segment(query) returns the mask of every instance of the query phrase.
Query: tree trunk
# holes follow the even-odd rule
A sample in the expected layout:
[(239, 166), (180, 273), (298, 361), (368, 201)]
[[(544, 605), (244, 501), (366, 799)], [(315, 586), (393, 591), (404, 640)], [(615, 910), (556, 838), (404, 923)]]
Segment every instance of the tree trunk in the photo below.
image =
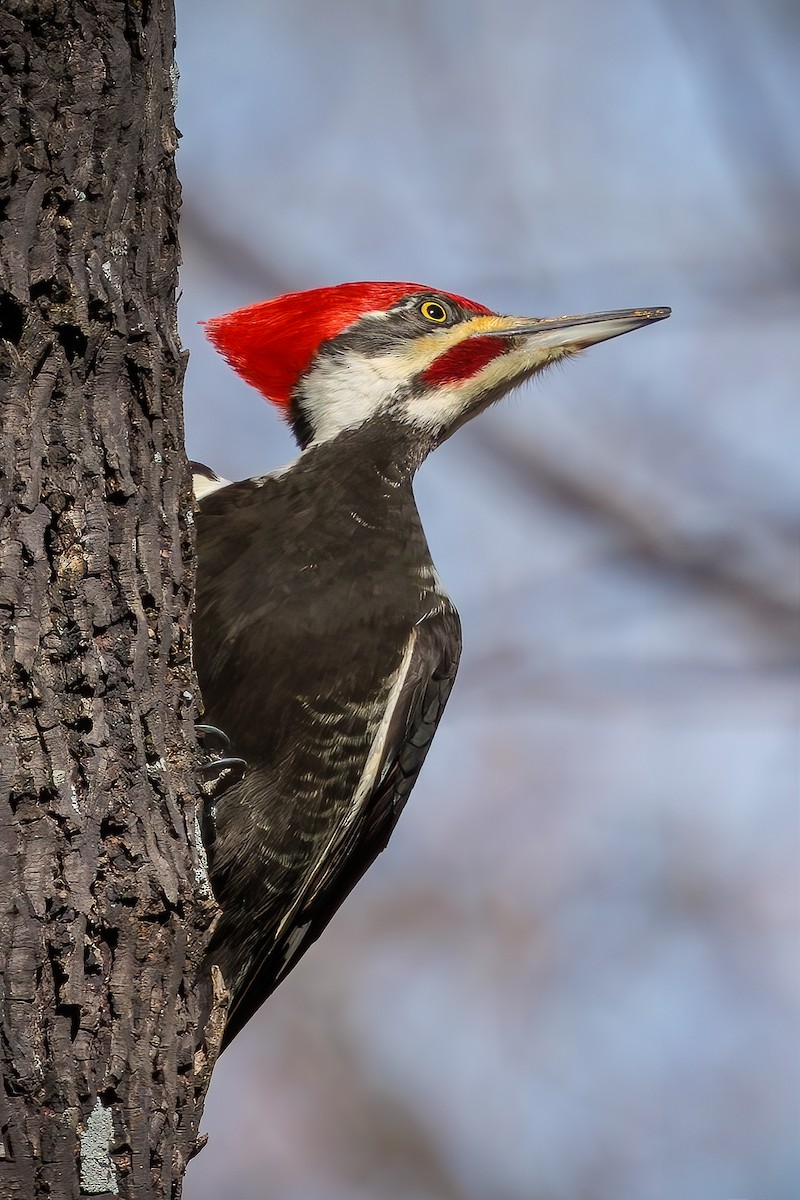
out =
[(209, 1003), (201, 963), (215, 909), (195, 836), (194, 684), (188, 615), (192, 590), (191, 500), (184, 450), (180, 390), (184, 363), (176, 332), (178, 186), (174, 169), (173, 0), (3, 0), (0, 12), (0, 754), (0, 966), (2, 970), (0, 1132), (0, 1195), (4, 1200), (108, 1194), (141, 1199), (179, 1196), (184, 1167), (193, 1150), (218, 1036), (197, 1029)]

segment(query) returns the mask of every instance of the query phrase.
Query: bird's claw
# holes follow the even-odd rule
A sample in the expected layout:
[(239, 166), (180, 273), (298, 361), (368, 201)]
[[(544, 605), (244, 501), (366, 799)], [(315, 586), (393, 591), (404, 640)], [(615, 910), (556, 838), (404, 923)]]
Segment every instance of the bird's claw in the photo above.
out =
[(236, 757), (221, 757), (202, 764), (197, 771), (203, 778), (204, 786), (213, 788), (214, 794), (240, 781), (243, 777), (247, 767), (247, 763), (244, 759)]
[(242, 779), (247, 765), (244, 759), (230, 755), (231, 741), (224, 731), (213, 725), (202, 723), (195, 726), (196, 735), (204, 753), (204, 759), (197, 771), (203, 779), (204, 787), (208, 795), (215, 797), (223, 790)]
[(216, 839), (215, 814), (216, 802), (228, 788), (241, 781), (248, 765), (244, 759), (230, 755), (231, 743), (226, 734), (214, 725), (199, 724), (195, 727), (197, 736), (205, 755), (205, 759), (198, 768), (203, 796), (203, 810), (201, 824), (203, 839), (207, 848), (211, 847)]
[(224, 731), (213, 725), (198, 722), (195, 726), (196, 737), (207, 754), (226, 753), (231, 749), (231, 741)]

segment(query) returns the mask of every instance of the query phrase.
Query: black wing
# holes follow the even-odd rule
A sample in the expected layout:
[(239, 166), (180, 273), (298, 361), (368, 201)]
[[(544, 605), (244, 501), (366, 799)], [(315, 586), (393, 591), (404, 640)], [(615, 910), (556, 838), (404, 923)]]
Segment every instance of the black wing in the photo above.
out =
[[(317, 938), (363, 874), (386, 845), (418, 775), (453, 685), (461, 649), (460, 625), (455, 610), (444, 601), (443, 610), (428, 617), (413, 629), (386, 711), (352, 803), (311, 868), (291, 907), (283, 914), (274, 936), (250, 963), (232, 995), (223, 1045), (227, 1045)], [(223, 944), (226, 938), (236, 936), (235, 930), (226, 929), (224, 915), (215, 942)]]

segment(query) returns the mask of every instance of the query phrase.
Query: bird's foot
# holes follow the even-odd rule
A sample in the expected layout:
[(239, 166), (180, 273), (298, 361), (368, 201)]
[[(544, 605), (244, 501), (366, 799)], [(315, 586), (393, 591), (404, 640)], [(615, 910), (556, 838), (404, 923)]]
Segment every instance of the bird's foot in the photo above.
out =
[(201, 778), (204, 800), (201, 827), (205, 844), (209, 848), (216, 839), (215, 816), (216, 802), (228, 788), (241, 781), (247, 768), (246, 760), (227, 754), (231, 747), (230, 740), (223, 731), (213, 725), (199, 724), (194, 727), (206, 758), (197, 770)]
[(247, 766), (246, 760), (238, 757), (220, 757), (199, 766), (199, 773), (203, 779), (204, 787), (211, 790), (215, 799), (229, 787), (241, 781), (244, 776)]
[(214, 800), (228, 787), (241, 780), (247, 767), (246, 761), (241, 758), (230, 755), (231, 743), (227, 735), (218, 727), (207, 724), (196, 724), (195, 729), (198, 740), (205, 754), (205, 760), (199, 768), (207, 795)]

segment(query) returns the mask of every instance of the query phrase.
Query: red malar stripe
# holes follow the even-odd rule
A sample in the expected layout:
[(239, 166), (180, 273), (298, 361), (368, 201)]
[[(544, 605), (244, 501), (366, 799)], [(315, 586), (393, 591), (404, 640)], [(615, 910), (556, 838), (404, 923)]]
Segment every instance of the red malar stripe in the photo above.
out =
[(434, 361), (423, 374), (422, 378), (429, 386), (440, 386), (450, 383), (459, 383), (475, 375), (497, 357), (505, 353), (508, 348), (509, 339), (500, 337), (474, 337), (458, 344), (447, 351)]

